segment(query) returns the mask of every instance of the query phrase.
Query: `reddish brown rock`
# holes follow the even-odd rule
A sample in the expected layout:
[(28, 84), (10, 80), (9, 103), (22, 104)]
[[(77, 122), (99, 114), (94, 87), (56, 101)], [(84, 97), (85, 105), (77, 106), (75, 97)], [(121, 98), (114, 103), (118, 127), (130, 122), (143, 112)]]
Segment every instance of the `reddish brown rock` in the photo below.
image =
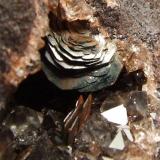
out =
[(72, 21), (81, 20), (85, 20), (92, 21), (90, 20), (94, 17), (92, 17), (92, 11), (91, 9), (84, 0), (78, 1), (80, 0), (60, 0), (59, 5), (59, 11), (61, 15), (61, 17), (63, 20)]
[(42, 37), (44, 36), (48, 25), (47, 8), (45, 8), (45, 3), (42, 1), (37, 2), (20, 0), (21, 1), (1, 1), (1, 12), (0, 16), (1, 26), (1, 34), (0, 38), (1, 48), (1, 61), (2, 61), (0, 70), (5, 78), (5, 80), (11, 84), (16, 86), (21, 80), (25, 78), (28, 74), (33, 73), (39, 69), (40, 65), (39, 61), (40, 57), (38, 51), (43, 45)]
[(30, 1), (18, 0), (20, 1), (11, 0), (7, 1), (3, 0), (0, 3), (0, 47), (0, 75), (1, 87), (0, 87), (3, 98), (10, 92), (8, 89), (11, 86), (16, 86), (24, 79), (30, 74), (34, 73), (40, 69), (40, 55), (38, 51), (44, 44), (42, 38), (45, 34), (48, 29), (48, 9), (46, 5), (45, 1), (41, 0), (42, 1), (34, 1), (28, 0)]

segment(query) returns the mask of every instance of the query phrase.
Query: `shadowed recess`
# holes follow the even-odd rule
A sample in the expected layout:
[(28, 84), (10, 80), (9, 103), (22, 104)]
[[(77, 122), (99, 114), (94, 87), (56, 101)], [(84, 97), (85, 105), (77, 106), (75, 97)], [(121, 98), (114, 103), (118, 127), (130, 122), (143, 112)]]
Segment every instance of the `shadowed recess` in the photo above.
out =
[(64, 112), (73, 106), (74, 106), (78, 96), (78, 93), (74, 91), (63, 91), (59, 89), (50, 82), (48, 81), (46, 77), (42, 71), (39, 72), (33, 75), (31, 75), (25, 80), (20, 84), (14, 96), (15, 103), (19, 105), (24, 105), (33, 108), (37, 110), (41, 110), (43, 108), (52, 108), (56, 110)]

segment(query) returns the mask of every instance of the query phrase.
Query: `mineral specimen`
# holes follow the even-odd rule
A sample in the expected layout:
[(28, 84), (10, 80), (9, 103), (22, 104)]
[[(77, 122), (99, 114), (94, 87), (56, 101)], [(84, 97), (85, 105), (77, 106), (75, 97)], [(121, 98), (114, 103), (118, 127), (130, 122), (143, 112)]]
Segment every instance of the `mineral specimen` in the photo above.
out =
[(76, 89), (81, 92), (85, 92), (96, 91), (108, 86), (114, 84), (122, 68), (122, 65), (116, 53), (117, 49), (114, 41), (106, 38), (100, 33), (94, 34), (90, 31), (86, 29), (82, 29), (82, 25), (78, 25), (76, 29), (70, 28), (67, 30), (62, 30), (58, 32), (54, 32), (47, 36), (47, 44), (44, 58), (43, 63), (43, 68), (49, 80), (53, 82), (57, 86), (62, 89)]
[(84, 124), (87, 120), (89, 116), (91, 111), (92, 101), (92, 95), (89, 95), (87, 99), (85, 100), (87, 101), (84, 101), (83, 96), (82, 97), (81, 95), (76, 103), (76, 108), (70, 112), (69, 113), (65, 118), (64, 121), (64, 128), (65, 130), (68, 134), (68, 143), (71, 144), (72, 144), (76, 135), (80, 130)]

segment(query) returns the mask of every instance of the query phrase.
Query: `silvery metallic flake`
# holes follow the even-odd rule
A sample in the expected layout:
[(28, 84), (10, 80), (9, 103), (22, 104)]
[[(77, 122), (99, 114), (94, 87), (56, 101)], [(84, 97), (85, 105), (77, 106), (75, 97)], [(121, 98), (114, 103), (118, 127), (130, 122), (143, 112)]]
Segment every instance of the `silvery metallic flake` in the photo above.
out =
[(122, 65), (116, 53), (117, 49), (115, 44), (113, 40), (104, 39), (106, 38), (101, 34), (95, 34), (97, 35), (92, 34), (87, 30), (77, 32), (69, 30), (71, 31), (54, 32), (47, 36), (47, 40), (46, 49), (43, 62), (43, 69), (47, 76), (50, 81), (51, 81), (58, 87), (65, 90), (75, 89), (81, 92), (90, 92), (99, 90), (105, 87), (113, 85), (117, 79), (120, 72), (122, 68)]

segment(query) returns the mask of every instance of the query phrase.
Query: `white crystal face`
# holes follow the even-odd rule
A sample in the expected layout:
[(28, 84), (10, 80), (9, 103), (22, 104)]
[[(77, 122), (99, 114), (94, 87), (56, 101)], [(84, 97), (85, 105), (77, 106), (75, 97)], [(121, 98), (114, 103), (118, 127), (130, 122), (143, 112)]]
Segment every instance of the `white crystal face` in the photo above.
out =
[(48, 52), (52, 58), (48, 59), (47, 55), (46, 57), (50, 63), (51, 62), (56, 68), (77, 70), (81, 69), (92, 68), (96, 66), (101, 66), (105, 64), (109, 63), (116, 51), (116, 46), (113, 42), (109, 42), (105, 40), (104, 36), (101, 34), (99, 34), (91, 36), (92, 35), (88, 33), (88, 30), (86, 34), (85, 32), (81, 33), (71, 32), (65, 31), (60, 34), (53, 33), (53, 36), (49, 35), (48, 38)]

